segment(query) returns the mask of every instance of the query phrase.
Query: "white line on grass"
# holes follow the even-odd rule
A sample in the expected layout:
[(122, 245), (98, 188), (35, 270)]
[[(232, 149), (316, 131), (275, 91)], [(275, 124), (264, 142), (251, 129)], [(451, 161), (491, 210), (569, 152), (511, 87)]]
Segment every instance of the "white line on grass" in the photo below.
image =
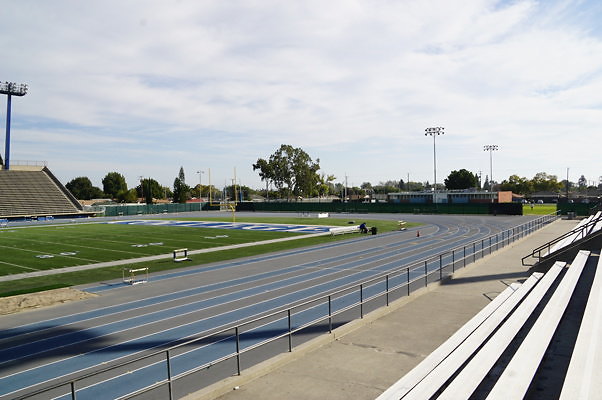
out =
[(4, 264), (14, 266), (20, 268), (32, 270), (37, 271), (41, 270), (40, 269), (32, 268), (33, 267), (28, 267), (16, 264), (6, 262), (2, 261), (0, 261), (0, 264)]

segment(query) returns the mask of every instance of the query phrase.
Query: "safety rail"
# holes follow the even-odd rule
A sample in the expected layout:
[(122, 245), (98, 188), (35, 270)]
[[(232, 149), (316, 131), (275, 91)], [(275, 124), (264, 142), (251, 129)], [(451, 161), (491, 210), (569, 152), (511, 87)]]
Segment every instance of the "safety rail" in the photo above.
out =
[(602, 213), (598, 212), (597, 214), (583, 220), (574, 228), (568, 232), (536, 248), (529, 254), (520, 259), (523, 266), (531, 266), (534, 264), (528, 264), (524, 261), (530, 258), (535, 258), (538, 264), (544, 256), (545, 257), (572, 244), (577, 241), (584, 238), (595, 229), (598, 224), (602, 223)]
[[(131, 398), (162, 387), (167, 391), (166, 397), (173, 400), (175, 382), (196, 373), (210, 370), (213, 366), (234, 359), (235, 365), (224, 377), (242, 374), (241, 360), (244, 354), (271, 343), (287, 339), (286, 353), (294, 350), (293, 336), (310, 328), (321, 329), (322, 333), (332, 333), (334, 326), (341, 326), (355, 319), (364, 317), (367, 307), (374, 309), (389, 305), (391, 301), (408, 296), (415, 291), (452, 274), (457, 270), (539, 229), (558, 218), (557, 214), (549, 214), (501, 232), (450, 250), (416, 263), (400, 266), (396, 269), (359, 283), (352, 284), (332, 292), (251, 319), (238, 322), (225, 327), (217, 327), (211, 333), (184, 341), (168, 348), (129, 358), (24, 394), (15, 393), (14, 400), (30, 399), (53, 393), (53, 398), (75, 399), (81, 394), (92, 397), (96, 394), (103, 394), (103, 385), (114, 383), (110, 388), (125, 391), (119, 394), (120, 399)], [(160, 377), (143, 379), (153, 367)], [(127, 380), (127, 384), (116, 385), (114, 380), (120, 377)], [(178, 372), (187, 361), (196, 365)], [(307, 318), (308, 311), (318, 312), (318, 317)], [(272, 332), (267, 338), (258, 328)], [(357, 317), (343, 315), (358, 310)], [(139, 366), (148, 360), (150, 364)], [(339, 316), (344, 317), (341, 321), (336, 320)], [(109, 373), (111, 378), (102, 378)], [(380, 304), (373, 304), (380, 299)]]

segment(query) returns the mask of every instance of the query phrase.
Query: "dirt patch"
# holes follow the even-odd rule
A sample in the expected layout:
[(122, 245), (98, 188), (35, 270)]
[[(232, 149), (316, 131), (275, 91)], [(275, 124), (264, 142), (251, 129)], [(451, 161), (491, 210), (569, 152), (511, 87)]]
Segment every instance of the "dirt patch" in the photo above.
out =
[(0, 315), (9, 314), (44, 307), (80, 300), (96, 296), (97, 295), (70, 288), (61, 288), (45, 291), (0, 298)]

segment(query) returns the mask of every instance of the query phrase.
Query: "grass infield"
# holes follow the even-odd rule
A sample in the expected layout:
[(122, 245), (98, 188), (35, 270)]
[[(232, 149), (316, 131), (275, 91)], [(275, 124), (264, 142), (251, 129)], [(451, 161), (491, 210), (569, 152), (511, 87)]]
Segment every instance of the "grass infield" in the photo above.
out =
[[(151, 226), (94, 223), (90, 224), (56, 225), (37, 227), (0, 229), (0, 275), (10, 274), (88, 264), (107, 261), (130, 259), (152, 255), (169, 254), (175, 249), (186, 248), (193, 250), (286, 237), (300, 234), (281, 232), (237, 230), (164, 226)], [(57, 274), (4, 282), (0, 282), (0, 297), (7, 296), (120, 278), (123, 267), (149, 267), (152, 273), (192, 265), (204, 264), (345, 239), (350, 236), (333, 236), (323, 236), (212, 252), (189, 256), (193, 262), (175, 263), (169, 258), (154, 261)], [(349, 226), (349, 221), (341, 219), (283, 218), (271, 217), (267, 218), (237, 218), (236, 222), (251, 222), (312, 225)], [(398, 226), (396, 221), (362, 220), (355, 223), (365, 222), (370, 226), (374, 226), (381, 232), (396, 230)], [(178, 220), (231, 221), (223, 218), (178, 218)]]

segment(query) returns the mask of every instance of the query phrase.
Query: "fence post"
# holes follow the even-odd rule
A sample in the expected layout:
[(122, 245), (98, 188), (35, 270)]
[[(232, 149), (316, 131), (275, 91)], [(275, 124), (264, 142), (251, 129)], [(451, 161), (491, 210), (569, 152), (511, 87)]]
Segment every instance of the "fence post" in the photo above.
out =
[(411, 293), (410, 286), (410, 267), (407, 267), (407, 294), (409, 297)]
[(466, 246), (463, 246), (463, 267), (466, 267)]
[(386, 280), (386, 306), (389, 306), (389, 275), (387, 274), (385, 278)]
[(329, 333), (332, 333), (332, 310), (331, 295), (329, 295), (328, 298), (328, 306), (329, 324)]
[(363, 284), (360, 284), (360, 318), (363, 318)]
[(481, 244), (481, 258), (485, 257), (484, 256), (484, 239), (482, 239)]
[(70, 383), (70, 387), (72, 400), (76, 400), (76, 395), (75, 382), (73, 379)]
[(476, 262), (476, 243), (473, 242), (473, 263)]
[(240, 359), (240, 346), (239, 327), (237, 326), (235, 327), (236, 345), (236, 351), (237, 357), (236, 355), (237, 365), (237, 375), (241, 376)]
[(290, 307), (287, 311), (288, 325), (288, 336), (289, 348), (289, 352), (292, 352), (292, 326), (291, 315), (291, 311)]
[(427, 262), (425, 259), (424, 266), (425, 283), (425, 287), (428, 286), (428, 275)]
[(167, 375), (168, 379), (168, 384), (169, 400), (173, 400), (173, 394), (172, 377), (171, 364), (170, 351), (168, 348), (166, 351)]
[(456, 272), (455, 271), (455, 251), (456, 250), (452, 249), (452, 273)]

